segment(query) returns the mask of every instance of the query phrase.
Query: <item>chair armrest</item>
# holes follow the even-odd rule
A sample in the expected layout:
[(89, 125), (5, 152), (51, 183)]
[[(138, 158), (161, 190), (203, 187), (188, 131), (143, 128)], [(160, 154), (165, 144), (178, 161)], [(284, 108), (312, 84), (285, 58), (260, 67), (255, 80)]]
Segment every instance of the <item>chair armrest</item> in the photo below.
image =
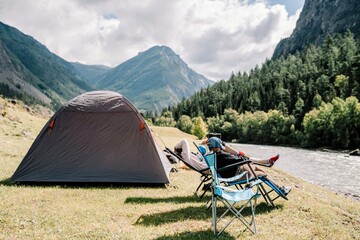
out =
[(225, 166), (226, 167), (218, 168), (217, 171), (219, 172), (229, 169), (237, 167), (242, 165), (251, 163), (253, 161), (249, 160), (245, 160), (240, 162), (239, 162)]

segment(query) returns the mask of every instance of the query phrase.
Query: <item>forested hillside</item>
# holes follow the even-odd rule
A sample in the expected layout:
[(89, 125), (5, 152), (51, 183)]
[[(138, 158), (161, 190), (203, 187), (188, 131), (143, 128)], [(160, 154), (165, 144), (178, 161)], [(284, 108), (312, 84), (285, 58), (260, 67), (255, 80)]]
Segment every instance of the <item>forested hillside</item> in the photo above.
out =
[(63, 103), (81, 93), (92, 90), (92, 88), (80, 78), (75, 68), (68, 62), (51, 52), (43, 45), (32, 37), (25, 34), (10, 26), (0, 22), (0, 93), (6, 97), (18, 98), (28, 103), (35, 102), (33, 103), (42, 102), (51, 106), (55, 109), (59, 108)]
[[(236, 139), (241, 142), (247, 142), (273, 144), (292, 144), (310, 147), (329, 146), (335, 148), (341, 148), (358, 147), (360, 142), (359, 136), (360, 130), (360, 105), (358, 101), (360, 97), (360, 41), (356, 41), (352, 33), (348, 32), (343, 35), (338, 35), (334, 38), (328, 35), (321, 47), (309, 46), (300, 52), (273, 60), (266, 60), (262, 67), (257, 66), (248, 73), (234, 73), (228, 81), (220, 81), (213, 86), (204, 89), (173, 107), (168, 107), (179, 127), (184, 125), (185, 119), (201, 116), (205, 119), (208, 125), (208, 130), (222, 133), (223, 138), (227, 140)], [(171, 119), (171, 114), (166, 113)]]
[(306, 45), (311, 44), (318, 46), (322, 44), (328, 33), (332, 36), (336, 34), (343, 34), (349, 30), (354, 34), (355, 38), (360, 37), (360, 5), (358, 0), (340, 0), (342, 1), (334, 0), (306, 0), (296, 25), (296, 27), (290, 37), (281, 40), (278, 44), (273, 54), (273, 58), (276, 58), (280, 56), (287, 56), (287, 54), (293, 54), (297, 51), (303, 50)]

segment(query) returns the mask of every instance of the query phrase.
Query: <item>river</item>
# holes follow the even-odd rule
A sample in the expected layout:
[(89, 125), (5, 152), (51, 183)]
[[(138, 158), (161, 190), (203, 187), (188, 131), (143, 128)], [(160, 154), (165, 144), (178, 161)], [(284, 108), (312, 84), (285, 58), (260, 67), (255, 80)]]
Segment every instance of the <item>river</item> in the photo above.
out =
[(230, 143), (234, 148), (245, 152), (247, 155), (255, 157), (264, 158), (280, 154), (280, 157), (273, 167), (280, 169), (290, 174), (298, 177), (310, 182), (327, 187), (334, 191), (352, 195), (359, 199), (360, 197), (360, 156), (350, 156), (344, 153), (318, 151), (286, 147), (262, 145), (240, 144)]

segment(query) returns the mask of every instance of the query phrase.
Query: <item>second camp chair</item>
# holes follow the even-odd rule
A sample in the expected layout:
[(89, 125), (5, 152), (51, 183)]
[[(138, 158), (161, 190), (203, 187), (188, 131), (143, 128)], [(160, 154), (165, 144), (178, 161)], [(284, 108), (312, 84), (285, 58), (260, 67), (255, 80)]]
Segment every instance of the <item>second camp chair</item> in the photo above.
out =
[[(212, 195), (212, 222), (214, 230), (214, 235), (218, 236), (236, 219), (240, 220), (243, 225), (253, 233), (257, 233), (256, 225), (255, 212), (256, 201), (259, 196), (262, 196), (258, 193), (259, 191), (259, 185), (261, 182), (261, 180), (252, 181), (247, 184), (243, 189), (236, 189), (221, 185), (220, 181), (223, 183), (227, 181), (234, 181), (234, 178), (227, 179), (218, 177), (216, 165), (216, 153), (209, 153), (211, 154), (203, 155), (211, 171), (212, 177), (211, 189)], [(251, 216), (249, 220), (243, 215), (243, 211), (248, 204), (250, 207)], [(218, 200), (226, 207), (226, 210), (220, 214), (218, 214)], [(247, 172), (245, 171), (240, 175), (234, 177), (246, 177)], [(232, 214), (232, 219), (224, 219), (228, 214)], [(218, 224), (220, 224), (220, 221), (224, 222), (221, 224), (220, 231), (218, 228)]]
[(189, 163), (184, 160), (181, 155), (177, 154), (168, 148), (166, 146), (164, 150), (171, 154), (178, 159), (183, 163), (189, 168), (199, 173), (200, 175), (200, 182), (198, 186), (195, 191), (195, 195), (200, 198), (201, 198), (204, 196), (206, 192), (210, 190), (210, 185), (211, 175), (209, 171), (209, 168), (207, 168), (199, 170), (197, 169)]

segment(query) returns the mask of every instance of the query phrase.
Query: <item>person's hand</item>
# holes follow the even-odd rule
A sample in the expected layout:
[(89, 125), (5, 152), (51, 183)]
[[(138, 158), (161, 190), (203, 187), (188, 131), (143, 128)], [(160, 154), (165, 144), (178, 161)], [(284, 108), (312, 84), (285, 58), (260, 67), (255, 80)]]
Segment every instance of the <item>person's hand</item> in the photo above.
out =
[(238, 156), (245, 156), (245, 153), (241, 151), (239, 151), (238, 154)]
[(203, 139), (202, 140), (200, 143), (200, 145), (204, 145), (207, 144), (208, 140), (208, 138), (206, 137)]

